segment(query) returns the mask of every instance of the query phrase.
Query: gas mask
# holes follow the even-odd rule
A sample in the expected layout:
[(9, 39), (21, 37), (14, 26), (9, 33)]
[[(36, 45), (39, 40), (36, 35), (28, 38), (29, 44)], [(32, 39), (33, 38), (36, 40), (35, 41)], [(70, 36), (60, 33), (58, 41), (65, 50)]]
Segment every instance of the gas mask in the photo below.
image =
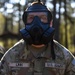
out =
[[(49, 14), (50, 14), (50, 11), (43, 5), (40, 4), (42, 3), (38, 4), (38, 3), (31, 6), (27, 9), (27, 12), (24, 12), (23, 16), (23, 20), (25, 24), (25, 28), (21, 29), (20, 31), (24, 40), (25, 40), (27, 44), (36, 44), (34, 45), (48, 44), (53, 38), (53, 37), (55, 29), (49, 26), (51, 25), (49, 23), (51, 18), (49, 19), (47, 20), (49, 20), (48, 23), (45, 23), (41, 22), (40, 18), (37, 16), (35, 16), (32, 22), (28, 24), (24, 21), (26, 21), (26, 17), (28, 12), (31, 12), (38, 11), (36, 12), (41, 11), (45, 11)], [(49, 15), (47, 16), (50, 17)]]
[(49, 42), (51, 42), (49, 41), (53, 38), (54, 32), (54, 28), (50, 27), (48, 23), (45, 23), (41, 22), (41, 21), (38, 16), (35, 16), (34, 19), (30, 24), (26, 25), (26, 27), (25, 28), (20, 30), (21, 34), (22, 34), (23, 38), (26, 42), (28, 44), (36, 44), (34, 45), (47, 44)]

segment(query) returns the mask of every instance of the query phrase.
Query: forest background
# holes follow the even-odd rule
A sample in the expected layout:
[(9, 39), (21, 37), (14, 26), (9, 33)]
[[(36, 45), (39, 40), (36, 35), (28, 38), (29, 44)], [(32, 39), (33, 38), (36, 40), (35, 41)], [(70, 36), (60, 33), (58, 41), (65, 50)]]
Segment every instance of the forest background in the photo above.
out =
[[(26, 8), (27, 7), (34, 1), (37, 1), (35, 0), (0, 0), (0, 45), (2, 46), (7, 50), (11, 47), (18, 41), (21, 39), (21, 34), (20, 36), (19, 30), (24, 27), (24, 25), (22, 19), (22, 15), (24, 11)], [(67, 48), (74, 54), (75, 54), (75, 0), (40, 0), (48, 7), (49, 7), (53, 14), (53, 28), (54, 26), (56, 30), (54, 38), (56, 40)]]

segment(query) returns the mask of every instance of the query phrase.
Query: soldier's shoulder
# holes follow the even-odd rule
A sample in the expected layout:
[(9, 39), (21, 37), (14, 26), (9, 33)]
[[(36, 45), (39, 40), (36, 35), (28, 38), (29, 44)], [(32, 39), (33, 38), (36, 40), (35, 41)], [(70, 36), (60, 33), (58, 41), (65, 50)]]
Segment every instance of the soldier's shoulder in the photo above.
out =
[(69, 51), (71, 50), (69, 50), (64, 46), (60, 44), (60, 43), (55, 40), (53, 40), (55, 47), (56, 51), (63, 54), (61, 55), (64, 56), (65, 59), (69, 59), (74, 57), (72, 53)]
[(65, 54), (70, 53), (70, 51), (64, 46), (55, 40), (54, 41), (53, 39), (56, 50), (58, 50), (64, 53)]
[(11, 49), (21, 48), (24, 44), (25, 43), (23, 39), (20, 40), (11, 47), (8, 51), (13, 50)]
[(6, 53), (17, 50), (18, 49), (22, 48), (22, 47), (24, 44), (24, 40), (22, 39), (20, 40), (16, 43), (10, 48), (6, 51)]
[(17, 46), (22, 45), (25, 43), (23, 39), (20, 40), (16, 43), (15, 43), (13, 47)]
[(59, 41), (53, 40), (55, 48), (57, 48), (62, 51), (68, 51), (68, 49), (58, 42)]
[(10, 57), (15, 57), (16, 54), (20, 52), (23, 48), (25, 43), (23, 39), (20, 40), (10, 48), (6, 51), (2, 58), (2, 60), (5, 59), (10, 59)]

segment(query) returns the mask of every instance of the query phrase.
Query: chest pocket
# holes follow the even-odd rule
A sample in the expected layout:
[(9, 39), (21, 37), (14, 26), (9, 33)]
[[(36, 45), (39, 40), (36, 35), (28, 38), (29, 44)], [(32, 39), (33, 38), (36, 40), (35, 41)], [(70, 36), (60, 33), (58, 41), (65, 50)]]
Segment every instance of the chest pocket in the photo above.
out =
[(55, 62), (57, 63), (53, 62), (45, 62), (45, 72), (44, 70), (45, 73), (43, 74), (49, 73), (46, 75), (50, 75), (48, 74), (53, 75), (64, 75), (65, 65), (63, 63), (59, 63)]
[(30, 62), (22, 63), (11, 63), (9, 64), (10, 68), (11, 72), (10, 70), (10, 75), (64, 75), (64, 72), (65, 68), (64, 70), (65, 66), (63, 64), (51, 62), (50, 61), (48, 62), (44, 59), (42, 58), (38, 58), (40, 59), (36, 59), (29, 63)]
[(26, 75), (26, 73), (27, 73), (30, 66), (30, 63), (25, 62), (27, 63), (16, 62), (18, 63), (9, 63), (9, 71), (10, 75)]

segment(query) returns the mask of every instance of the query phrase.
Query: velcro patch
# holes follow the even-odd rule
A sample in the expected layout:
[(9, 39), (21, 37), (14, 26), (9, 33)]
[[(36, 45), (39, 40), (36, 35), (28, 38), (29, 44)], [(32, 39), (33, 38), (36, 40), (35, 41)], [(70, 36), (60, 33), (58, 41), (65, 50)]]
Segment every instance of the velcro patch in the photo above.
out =
[(64, 69), (65, 67), (66, 66), (58, 63), (52, 63), (46, 62), (45, 65), (45, 67), (57, 68)]
[(12, 67), (29, 67), (30, 65), (30, 63), (9, 63), (9, 66)]

